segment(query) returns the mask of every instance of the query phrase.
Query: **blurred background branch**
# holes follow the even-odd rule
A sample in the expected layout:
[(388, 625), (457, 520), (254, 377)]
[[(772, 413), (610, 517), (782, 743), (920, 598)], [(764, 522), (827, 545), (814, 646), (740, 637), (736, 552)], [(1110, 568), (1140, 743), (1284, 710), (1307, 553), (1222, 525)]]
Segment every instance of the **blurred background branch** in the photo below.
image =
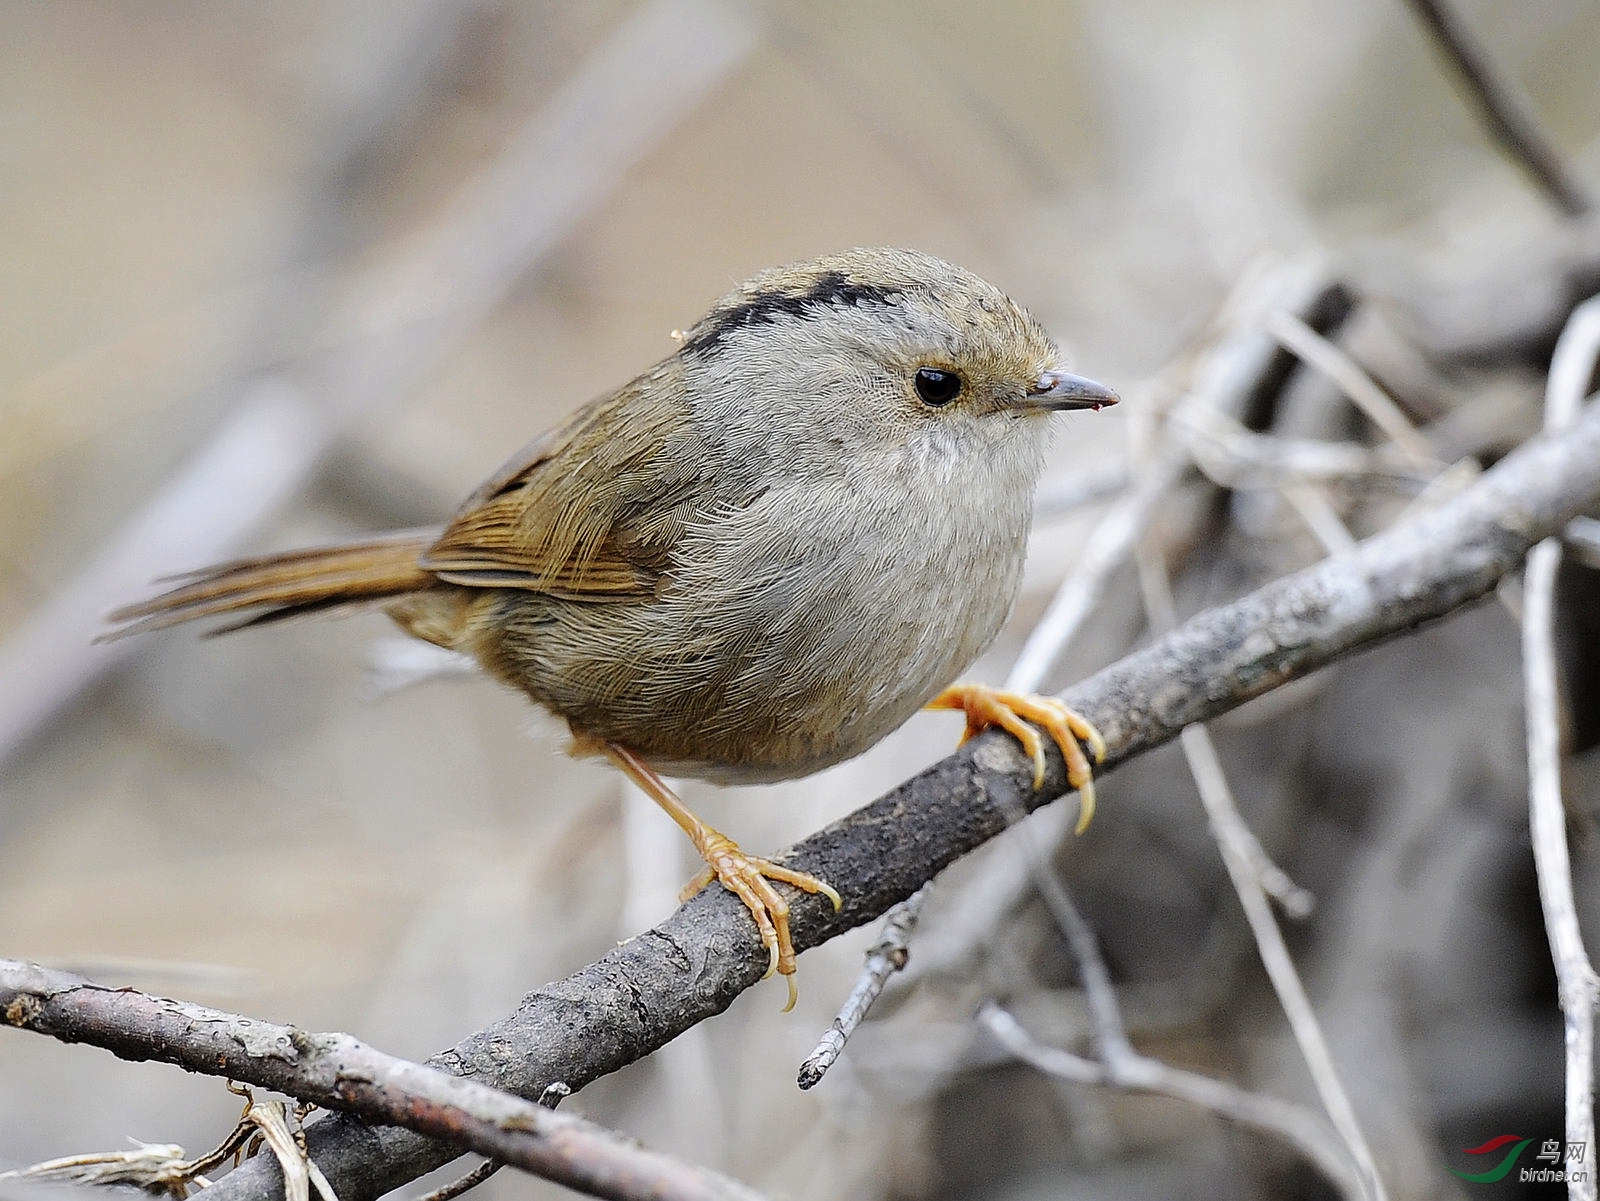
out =
[(1516, 92), (1448, 0), (1409, 0), (1414, 11), (1461, 78), (1494, 138), (1567, 216), (1580, 217), (1592, 210), (1591, 202), (1585, 190), (1567, 168), (1535, 118), (1526, 99)]
[[(626, 172), (751, 51), (754, 33), (746, 19), (707, 0), (652, 0), (600, 46), (437, 217), (426, 238), (350, 283), (333, 352), (314, 362), (251, 380), (220, 430), (53, 600), (0, 645), (0, 674), (10, 685), (0, 697), (0, 762), (85, 686), (135, 650), (131, 647), (94, 647), (105, 613), (161, 576), (222, 557), (301, 491), (344, 432), (401, 401), (416, 381), (461, 345), (523, 276), (605, 198)], [(318, 156), (328, 185), (310, 190), (300, 252), (323, 256), (341, 248), (332, 230), (351, 177), (382, 141), (406, 135), (385, 124), (406, 107), (382, 87), (414, 89), (427, 75), (416, 59), (438, 54), (471, 15), (470, 6), (442, 5), (434, 20), (380, 21), (387, 40), (396, 28), (414, 31), (414, 40), (371, 67), (377, 83), (343, 122), (331, 114), (339, 144)], [(271, 318), (316, 310), (318, 298), (301, 294), (267, 306)]]

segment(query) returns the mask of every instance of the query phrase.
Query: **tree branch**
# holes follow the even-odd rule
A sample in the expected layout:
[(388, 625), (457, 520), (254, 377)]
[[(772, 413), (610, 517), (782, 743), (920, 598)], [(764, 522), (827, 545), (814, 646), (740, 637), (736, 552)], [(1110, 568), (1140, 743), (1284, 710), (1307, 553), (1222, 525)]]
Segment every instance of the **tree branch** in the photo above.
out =
[[(1583, 941), (1574, 893), (1561, 782), (1561, 702), (1555, 636), (1556, 581), (1561, 559), (1561, 541), (1551, 537), (1532, 549), (1525, 572), (1523, 642), (1530, 809), (1530, 838), (1544, 917), (1558, 986), (1558, 1001), (1564, 1020), (1566, 1061), (1565, 1120), (1567, 1148), (1593, 1146), (1595, 1129), (1593, 1109), (1595, 1008), (1600, 984)], [(1547, 382), (1545, 428), (1562, 429), (1577, 418), (1600, 354), (1600, 299), (1591, 298), (1575, 310), (1559, 340)], [(1596, 1201), (1596, 1183), (1591, 1173), (1577, 1171), (1568, 1180), (1571, 1201)]]
[(1220, 1080), (1171, 1066), (1133, 1051), (1132, 1046), (1114, 1060), (1093, 1060), (1035, 1042), (1009, 1012), (989, 1003), (979, 1014), (979, 1021), (1010, 1054), (1040, 1071), (1070, 1082), (1171, 1097), (1281, 1140), (1300, 1151), (1346, 1197), (1354, 1201), (1365, 1196), (1346, 1162), (1345, 1149), (1319, 1115), (1298, 1103), (1252, 1094)]
[[(1199, 614), (1166, 638), (1123, 659), (1065, 693), (1063, 699), (1097, 724), (1109, 743), (1106, 769), (1175, 738), (1185, 725), (1210, 719), (1297, 677), (1458, 609), (1491, 591), (1539, 539), (1552, 535), (1600, 496), (1600, 406), (1560, 435), (1539, 437), (1512, 453), (1447, 505), (1391, 528), (1354, 550), (1271, 584), (1235, 602)], [(708, 888), (661, 925), (619, 946), (594, 964), (528, 995), (516, 1011), (433, 1059), (433, 1065), (527, 1097), (561, 1080), (577, 1089), (636, 1060), (726, 1007), (760, 978), (766, 961), (744, 907), (725, 891)], [(1032, 790), (1030, 765), (1010, 738), (988, 733), (891, 792), (795, 846), (783, 859), (834, 882), (846, 900), (840, 914), (813, 898), (797, 898), (791, 920), (797, 948), (813, 947), (883, 913), (953, 861), (1007, 828), (1008, 809), (1041, 807), (1066, 791), (1064, 767), (1053, 751), (1044, 788)], [(406, 1130), (371, 1127), (345, 1115), (332, 1115), (307, 1129), (310, 1149), (344, 1201), (373, 1198), (454, 1158), (457, 1150)], [(253, 1201), (278, 1195), (276, 1166), (254, 1160), (215, 1184), (209, 1201)]]
[(657, 1153), (588, 1121), (525, 1101), (479, 1083), (390, 1056), (341, 1033), (317, 1034), (123, 988), (108, 987), (38, 965), (0, 959), (0, 1016), (6, 1024), (61, 1039), (103, 1047), (128, 1060), (160, 1060), (192, 1071), (268, 1088), (300, 1099), (447, 1140), (456, 1151), (470, 1149), (589, 1194), (619, 1201), (760, 1201), (759, 1195), (730, 1179)]
[(1591, 209), (1590, 201), (1536, 121), (1529, 106), (1495, 68), (1484, 49), (1446, 0), (1409, 0), (1414, 12), (1462, 77), (1490, 132), (1506, 153), (1537, 183), (1549, 199), (1568, 216), (1582, 216)]
[[(1255, 941), (1264, 968), (1329, 1119), (1355, 1167), (1359, 1195), (1373, 1201), (1386, 1201), (1387, 1191), (1308, 994), (1276, 920), (1257, 864), (1265, 853), (1243, 819), (1207, 726), (1198, 722), (1181, 730), (1180, 744), (1219, 851)], [(1176, 624), (1174, 600), (1166, 570), (1154, 554), (1141, 555), (1140, 572), (1146, 610), (1153, 628), (1167, 630)], [(1102, 1049), (1101, 1057), (1116, 1078), (1117, 1063)], [(1116, 1002), (1107, 980), (1101, 983), (1110, 1005)], [(1089, 986), (1089, 972), (1084, 971), (1085, 991)]]

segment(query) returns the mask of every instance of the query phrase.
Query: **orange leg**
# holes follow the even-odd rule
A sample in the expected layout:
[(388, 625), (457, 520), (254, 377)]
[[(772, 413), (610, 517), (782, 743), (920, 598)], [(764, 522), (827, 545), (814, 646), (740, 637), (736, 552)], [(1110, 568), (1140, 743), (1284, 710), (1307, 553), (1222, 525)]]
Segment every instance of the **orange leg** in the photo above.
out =
[(680, 899), (685, 900), (716, 879), (737, 896), (751, 912), (769, 955), (768, 977), (775, 971), (788, 980), (789, 997), (784, 1013), (793, 1008), (797, 994), (795, 983), (796, 959), (788, 922), (789, 906), (770, 881), (784, 882), (811, 893), (820, 893), (831, 900), (837, 912), (843, 901), (833, 888), (818, 878), (745, 853), (730, 839), (698, 818), (636, 754), (619, 744), (608, 742), (601, 749), (628, 777), (669, 814), (687, 834), (709, 867), (685, 887)]
[(967, 727), (961, 742), (990, 727), (999, 726), (1017, 738), (1034, 763), (1034, 788), (1042, 786), (1046, 768), (1041, 737), (1030, 721), (1045, 729), (1058, 745), (1066, 762), (1069, 784), (1080, 793), (1080, 815), (1075, 831), (1080, 834), (1087, 828), (1095, 811), (1095, 796), (1091, 766), (1079, 741), (1089, 746), (1097, 763), (1104, 759), (1105, 742), (1093, 724), (1055, 698), (1003, 691), (979, 684), (956, 684), (944, 690), (926, 706), (936, 710), (960, 710), (967, 716)]

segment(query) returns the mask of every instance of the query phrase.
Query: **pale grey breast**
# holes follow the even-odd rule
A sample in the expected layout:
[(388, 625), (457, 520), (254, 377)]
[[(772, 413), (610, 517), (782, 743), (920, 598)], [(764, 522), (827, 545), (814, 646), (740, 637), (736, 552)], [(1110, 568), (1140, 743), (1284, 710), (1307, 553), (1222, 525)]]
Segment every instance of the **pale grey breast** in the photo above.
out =
[(499, 602), (512, 620), (505, 645), (531, 693), (586, 734), (628, 744), (665, 773), (733, 782), (762, 782), (805, 775), (858, 754), (905, 721), (991, 642), (1011, 609), (1020, 583), (1037, 455), (996, 454), (973, 472), (947, 462), (925, 471), (913, 462), (886, 476), (893, 485), (864, 492), (850, 472), (773, 486), (745, 505), (710, 514), (678, 544), (664, 586), (652, 602), (600, 605), (509, 593)]

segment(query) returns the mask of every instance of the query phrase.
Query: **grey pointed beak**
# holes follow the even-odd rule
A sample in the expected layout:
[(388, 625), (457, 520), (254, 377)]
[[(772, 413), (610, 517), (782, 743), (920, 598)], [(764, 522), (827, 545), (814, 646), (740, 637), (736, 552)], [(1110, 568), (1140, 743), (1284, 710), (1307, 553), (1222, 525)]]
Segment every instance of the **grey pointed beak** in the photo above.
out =
[(1058, 411), (1084, 409), (1097, 409), (1117, 404), (1120, 398), (1115, 391), (1094, 381), (1059, 370), (1049, 370), (1042, 373), (1018, 407), (1046, 411)]

